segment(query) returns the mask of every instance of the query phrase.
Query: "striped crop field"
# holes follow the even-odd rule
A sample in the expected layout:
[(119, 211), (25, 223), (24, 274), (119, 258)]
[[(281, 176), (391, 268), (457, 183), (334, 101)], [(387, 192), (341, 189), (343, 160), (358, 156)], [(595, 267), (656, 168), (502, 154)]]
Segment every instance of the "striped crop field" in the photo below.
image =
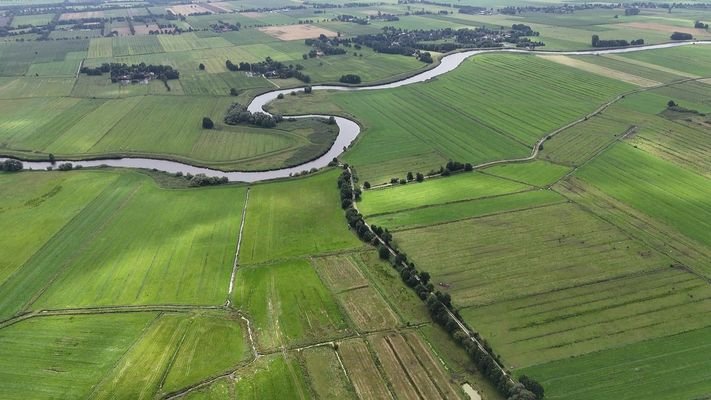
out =
[[(28, 307), (46, 308), (138, 304), (212, 304), (222, 302), (227, 291), (240, 217), (240, 206), (232, 207), (234, 203), (243, 204), (244, 188), (219, 188), (184, 191), (172, 191), (158, 188), (146, 175), (130, 172), (118, 173), (88, 172), (36, 173), (40, 175), (70, 175), (66, 180), (41, 179), (43, 187), (25, 191), (13, 201), (21, 205), (5, 218), (24, 221), (28, 233), (44, 229), (43, 219), (22, 219), (28, 210), (37, 207), (44, 212), (55, 214), (51, 205), (65, 204), (68, 213), (50, 224), (50, 235), (42, 234), (43, 242), (26, 241), (12, 245), (22, 255), (13, 262), (0, 288), (0, 316), (8, 317)], [(95, 182), (77, 191), (72, 189), (84, 179)], [(163, 233), (169, 226), (172, 232), (169, 236)]]
[(311, 265), (306, 260), (292, 260), (276, 264), (241, 267), (237, 271), (234, 298), (235, 305), (246, 312), (250, 316), (260, 349), (273, 350), (282, 346), (313, 343), (323, 339), (342, 336), (348, 332), (347, 322), (334, 297), (323, 284)]
[(711, 288), (706, 281), (685, 271), (664, 266), (657, 270), (622, 275), (603, 280), (495, 302), (487, 306), (462, 309), (462, 315), (502, 354), (507, 365), (517, 369), (624, 345), (640, 341), (683, 332), (711, 325)]
[[(343, 219), (337, 190), (334, 189), (339, 171), (329, 171), (308, 178), (279, 183), (258, 185), (251, 190), (240, 258), (240, 264), (249, 264), (298, 256), (311, 255), (339, 250), (360, 247), (360, 243), (349, 231)], [(320, 220), (319, 224), (311, 224), (315, 220)]]
[[(613, 227), (579, 209), (576, 205), (560, 204), (403, 231), (395, 234), (395, 241), (421, 269), (430, 273), (437, 288), (449, 292), (458, 306), (479, 306), (504, 300), (602, 280), (627, 273), (656, 269), (669, 264), (667, 259), (646, 249)], [(545, 275), (546, 279), (537, 278)]]
[(711, 328), (707, 327), (674, 335), (613, 348), (575, 358), (548, 363), (522, 370), (520, 373), (536, 377), (546, 387), (546, 398), (552, 399), (599, 400), (614, 398), (621, 398), (639, 400), (652, 398), (662, 400), (667, 400), (705, 398), (711, 391), (711, 367), (708, 355), (711, 349), (708, 338), (711, 333)]
[(708, 179), (688, 170), (659, 159), (629, 145), (621, 144), (612, 148), (580, 171), (577, 176), (616, 199), (672, 227), (705, 247), (711, 246), (711, 206), (711, 186)]
[(463, 173), (448, 177), (429, 179), (421, 183), (411, 182), (405, 185), (399, 185), (382, 189), (366, 190), (363, 195), (363, 200), (359, 204), (359, 208), (364, 215), (371, 216), (389, 213), (426, 206), (487, 197), (524, 191), (532, 188), (527, 185), (476, 172), (474, 173)]
[(565, 202), (564, 198), (555, 192), (548, 190), (531, 190), (527, 191), (471, 200), (462, 201), (400, 211), (368, 217), (368, 222), (374, 225), (387, 228), (391, 231), (401, 230), (467, 219), (506, 212), (544, 206), (551, 204)]

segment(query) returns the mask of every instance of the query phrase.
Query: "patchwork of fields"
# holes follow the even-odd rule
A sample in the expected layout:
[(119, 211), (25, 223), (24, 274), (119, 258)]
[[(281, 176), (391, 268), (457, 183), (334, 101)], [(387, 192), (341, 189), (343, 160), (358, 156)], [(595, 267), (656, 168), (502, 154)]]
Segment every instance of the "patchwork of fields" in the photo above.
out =
[[(702, 46), (600, 56), (544, 56), (493, 53), (470, 58), (454, 71), (426, 82), (392, 90), (298, 93), (271, 104), (277, 112), (345, 115), (360, 122), (363, 133), (341, 158), (354, 168), (364, 189), (357, 207), (369, 224), (390, 229), (395, 247), (429, 276), (433, 290), (449, 294), (460, 318), (490, 346), (513, 377), (528, 375), (543, 384), (548, 399), (699, 399), (711, 396), (708, 339), (711, 327), (711, 135), (711, 52)], [(192, 188), (184, 178), (160, 172), (99, 169), (0, 173), (0, 301), (0, 398), (203, 399), (468, 399), (461, 385), (468, 382), (484, 400), (505, 400), (449, 332), (433, 322), (427, 306), (375, 248), (358, 240), (344, 218), (337, 186), (340, 167), (286, 180)], [(711, 39), (708, 30), (692, 28), (695, 20), (711, 20), (709, 10), (646, 8), (638, 15), (628, 17), (623, 9), (597, 8), (564, 14), (521, 10), (516, 15), (456, 13), (462, 5), (497, 7), (521, 2), (460, 2), (457, 7), (389, 2), (360, 8), (339, 0), (340, 8), (296, 7), (287, 0), (247, 0), (187, 5), (122, 6), (96, 10), (70, 1), (45, 9), (51, 0), (26, 15), (3, 10), (15, 0), (0, 0), (0, 28), (11, 35), (0, 38), (0, 154), (29, 159), (146, 156), (229, 170), (261, 170), (301, 164), (329, 148), (338, 130), (324, 120), (285, 121), (270, 129), (222, 123), (227, 109), (269, 89), (305, 86), (297, 78), (277, 79), (229, 69), (226, 61), (257, 63), (271, 58), (309, 74), (312, 84), (335, 83), (345, 74), (358, 74), (365, 84), (395, 79), (427, 67), (414, 57), (375, 51), (366, 46), (348, 46), (346, 54), (309, 56), (314, 48), (303, 41), (324, 34), (344, 38), (381, 31), (387, 26), (405, 29), (530, 26), (549, 50), (589, 48), (592, 33), (606, 39), (645, 39), (646, 43), (666, 42), (673, 31), (690, 32), (698, 39)], [(180, 71), (180, 79), (124, 85), (79, 71), (109, 63), (168, 65)], [(49, 32), (28, 29), (77, 18), (106, 18), (101, 27), (64, 25)], [(440, 175), (436, 172), (450, 160), (474, 164), (474, 171)], [(536, 159), (476, 167), (489, 161), (526, 158), (544, 136)], [(423, 182), (385, 184), (411, 172), (429, 175)], [(343, 13), (373, 18), (365, 25), (335, 20)], [(147, 34), (162, 24), (183, 33)], [(164, 16), (167, 7), (180, 14), (205, 13), (177, 19)], [(134, 26), (126, 16), (156, 17)], [(215, 122), (214, 129), (202, 129), (204, 116)], [(397, 14), (398, 19), (379, 18), (383, 12)]]
[[(395, 244), (422, 271), (428, 272), (436, 289), (450, 294), (463, 319), (487, 341), (516, 376), (527, 375), (540, 381), (546, 389), (546, 398), (573, 399), (701, 398), (711, 393), (705, 361), (709, 351), (700, 339), (711, 325), (711, 288), (709, 283), (708, 203), (708, 116), (709, 86), (698, 78), (711, 75), (710, 69), (681, 71), (665, 61), (667, 50), (655, 52), (606, 58), (577, 57), (586, 61), (672, 83), (624, 97), (599, 114), (584, 120), (544, 142), (537, 161), (494, 166), (474, 172), (367, 190), (358, 206), (369, 223), (392, 230)], [(481, 176), (502, 181), (487, 182), (484, 190), (469, 186)], [(498, 182), (518, 185), (490, 195), (486, 191), (502, 188)], [(695, 48), (678, 52), (679, 58), (700, 51)], [(671, 108), (666, 104), (671, 98), (682, 108)]]

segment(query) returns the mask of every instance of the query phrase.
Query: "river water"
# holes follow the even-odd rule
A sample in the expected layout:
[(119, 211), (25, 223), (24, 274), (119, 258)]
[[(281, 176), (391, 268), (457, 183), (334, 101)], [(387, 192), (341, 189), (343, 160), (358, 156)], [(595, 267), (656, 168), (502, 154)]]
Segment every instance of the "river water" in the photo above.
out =
[[(231, 181), (253, 182), (288, 177), (296, 173), (314, 168), (322, 168), (339, 155), (354, 141), (360, 132), (360, 126), (352, 120), (335, 116), (339, 129), (339, 133), (332, 147), (322, 156), (314, 160), (294, 167), (258, 172), (228, 172), (172, 161), (147, 158), (132, 158), (102, 159), (86, 161), (57, 161), (57, 163), (68, 162), (85, 167), (94, 167), (104, 165), (113, 167), (155, 169), (171, 173), (178, 172), (196, 174), (202, 173), (208, 176), (226, 177)], [(590, 55), (617, 54), (690, 45), (700, 45), (711, 44), (711, 41), (696, 41), (692, 42), (680, 42), (615, 49), (575, 51), (533, 51), (518, 49), (503, 49), (471, 50), (450, 54), (442, 58), (437, 66), (405, 79), (385, 84), (357, 87), (352, 87), (321, 85), (313, 86), (312, 90), (356, 91), (389, 89), (422, 82), (444, 74), (453, 70), (469, 57), (479, 54), (488, 53), (552, 54), (563, 55)], [(252, 112), (264, 111), (264, 106), (277, 98), (279, 94), (287, 95), (298, 88), (269, 91), (254, 98), (247, 108)], [(45, 169), (52, 165), (48, 162), (32, 162), (22, 161), (26, 169)], [(328, 119), (328, 115), (305, 115), (294, 118), (321, 117)]]

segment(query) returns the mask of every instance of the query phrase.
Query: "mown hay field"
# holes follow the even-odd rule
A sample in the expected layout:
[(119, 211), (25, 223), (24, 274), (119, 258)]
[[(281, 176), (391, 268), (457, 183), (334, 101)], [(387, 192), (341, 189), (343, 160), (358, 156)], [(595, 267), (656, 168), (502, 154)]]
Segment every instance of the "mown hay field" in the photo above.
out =
[[(245, 189), (238, 187), (227, 187), (177, 191), (158, 188), (150, 178), (135, 172), (112, 173), (95, 171), (40, 173), (36, 175), (78, 175), (77, 184), (83, 176), (99, 183), (71, 193), (72, 185), (67, 185), (66, 190), (49, 179), (45, 186), (29, 192), (14, 201), (21, 208), (8, 216), (27, 225), (27, 233), (42, 229), (43, 219), (23, 219), (23, 208), (30, 209), (47, 199), (47, 207), (73, 193), (72, 202), (64, 204), (70, 211), (62, 221), (55, 222), (55, 231), (41, 243), (25, 240), (15, 246), (24, 256), (13, 263), (15, 269), (0, 286), (0, 315), (8, 317), (29, 306), (35, 308), (54, 308), (108, 305), (147, 304), (218, 304), (224, 300), (229, 282)], [(45, 212), (53, 213), (53, 208), (46, 207)]]
[[(306, 178), (285, 182), (256, 185), (251, 189), (240, 259), (240, 264), (247, 264), (322, 253), (359, 247), (362, 245), (349, 230), (343, 218), (336, 183), (339, 171), (331, 170)], [(316, 225), (312, 221), (319, 221)]]

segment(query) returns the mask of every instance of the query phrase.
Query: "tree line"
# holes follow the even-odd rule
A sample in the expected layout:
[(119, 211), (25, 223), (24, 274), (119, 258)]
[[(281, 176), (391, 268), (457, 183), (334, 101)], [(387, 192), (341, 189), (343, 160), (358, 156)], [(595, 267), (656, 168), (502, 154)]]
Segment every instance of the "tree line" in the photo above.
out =
[[(239, 103), (234, 103), (229, 107), (224, 119), (224, 123), (230, 125), (247, 124), (265, 128), (273, 128), (284, 119), (282, 116), (278, 114), (271, 115), (261, 112), (252, 113), (244, 106)], [(205, 126), (205, 121), (203, 121), (203, 126)]]
[(592, 35), (592, 39), (591, 41), (592, 47), (608, 48), (615, 47), (623, 47), (631, 45), (644, 45), (644, 39), (637, 39), (630, 42), (626, 40), (621, 39), (605, 40), (600, 39), (598, 35)]
[(175, 79), (179, 79), (179, 71), (168, 65), (157, 65), (141, 63), (129, 65), (122, 63), (104, 63), (100, 66), (95, 68), (85, 67), (80, 68), (80, 72), (92, 76), (99, 76), (105, 73), (109, 73), (113, 83), (126, 79), (131, 80), (139, 80), (148, 79), (154, 76), (164, 81)]
[[(433, 320), (447, 331), (456, 342), (463, 348), (482, 374), (487, 377), (498, 390), (510, 400), (539, 400), (544, 398), (544, 389), (539, 383), (528, 377), (523, 376), (516, 384), (509, 378), (509, 374), (500, 367), (501, 363), (500, 359), (477, 331), (473, 331), (474, 341), (468, 333), (461, 329), (457, 319), (461, 320), (461, 316), (452, 304), (450, 295), (436, 290), (430, 281), (431, 277), (427, 271), (418, 271), (414, 263), (408, 260), (407, 255), (399, 250), (392, 240), (392, 235), (386, 228), (375, 226), (369, 227), (353, 204), (353, 199), (358, 200), (361, 194), (355, 185), (351, 185), (351, 180), (358, 181), (354, 171), (346, 165), (338, 180), (338, 185), (347, 222), (361, 240), (376, 247), (380, 258), (389, 262), (397, 271), (403, 282), (415, 292), (421, 300), (425, 302)], [(452, 167), (460, 167), (452, 162)]]

